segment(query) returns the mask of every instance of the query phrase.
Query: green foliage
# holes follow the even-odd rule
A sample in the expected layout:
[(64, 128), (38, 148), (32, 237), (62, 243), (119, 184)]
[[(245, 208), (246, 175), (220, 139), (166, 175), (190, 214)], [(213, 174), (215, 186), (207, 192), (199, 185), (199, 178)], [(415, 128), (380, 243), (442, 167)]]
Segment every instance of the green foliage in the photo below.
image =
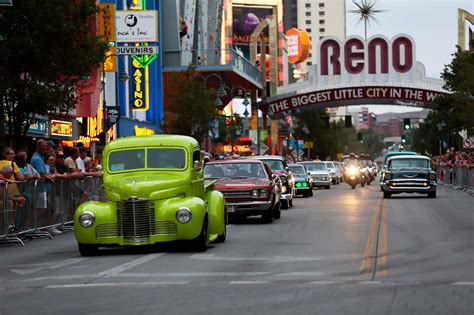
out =
[(98, 68), (104, 57), (107, 46), (95, 34), (89, 26), (92, 18), (97, 12), (97, 8), (93, 1), (85, 0), (74, 1), (52, 0), (17, 0), (12, 7), (6, 7), (0, 20), (0, 49), (1, 53), (0, 70), (0, 124), (2, 129), (5, 123), (9, 126), (8, 131), (11, 139), (21, 141), (22, 137), (27, 131), (34, 114), (42, 114), (59, 113), (66, 114), (76, 106), (76, 85), (80, 76), (88, 74)]
[(429, 154), (439, 154), (439, 140), (445, 142), (449, 147), (453, 147), (458, 150), (462, 149), (462, 140), (458, 133), (460, 130), (467, 130), (469, 135), (474, 135), (474, 64), (474, 54), (459, 49), (453, 56), (453, 60), (450, 64), (445, 66), (442, 76), (445, 81), (445, 88), (453, 93), (451, 94), (439, 97), (435, 100), (438, 106), (436, 111), (430, 113), (424, 123), (420, 125), (419, 129), (414, 131), (413, 140), (413, 145), (417, 151)]
[(170, 108), (173, 114), (166, 118), (165, 129), (167, 133), (186, 135), (193, 137), (199, 141), (206, 135), (209, 129), (209, 123), (216, 115), (216, 109), (215, 105), (216, 93), (215, 89), (207, 89), (204, 83), (197, 75), (193, 67), (189, 67), (186, 71), (180, 73), (176, 73), (174, 78), (170, 78), (178, 83), (174, 87), (173, 93), (170, 93), (169, 97), (171, 105)]

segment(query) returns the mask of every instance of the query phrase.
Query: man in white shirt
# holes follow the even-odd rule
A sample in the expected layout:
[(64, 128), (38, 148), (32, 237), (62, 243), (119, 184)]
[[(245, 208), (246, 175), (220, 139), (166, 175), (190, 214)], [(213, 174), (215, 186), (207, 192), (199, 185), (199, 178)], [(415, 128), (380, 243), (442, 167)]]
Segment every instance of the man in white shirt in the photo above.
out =
[(86, 169), (86, 164), (89, 164), (90, 159), (91, 158), (87, 157), (87, 149), (83, 147), (79, 149), (79, 157), (75, 160), (77, 167), (81, 172), (82, 173), (86, 173), (89, 171), (87, 170)]

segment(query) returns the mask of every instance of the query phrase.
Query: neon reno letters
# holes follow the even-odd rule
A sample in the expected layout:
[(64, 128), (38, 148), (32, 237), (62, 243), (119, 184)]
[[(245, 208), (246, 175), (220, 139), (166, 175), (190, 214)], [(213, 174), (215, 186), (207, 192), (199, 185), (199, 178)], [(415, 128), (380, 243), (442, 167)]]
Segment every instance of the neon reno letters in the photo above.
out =
[(323, 39), (320, 44), (319, 67), (319, 75), (322, 76), (348, 74), (354, 75), (366, 72), (369, 74), (376, 74), (380, 73), (385, 74), (389, 73), (391, 69), (398, 73), (405, 73), (409, 71), (413, 68), (415, 62), (414, 43), (412, 39), (405, 35), (398, 35), (389, 41), (383, 37), (374, 37), (365, 43), (361, 38), (355, 37), (351, 37), (340, 43), (337, 39), (331, 38)]

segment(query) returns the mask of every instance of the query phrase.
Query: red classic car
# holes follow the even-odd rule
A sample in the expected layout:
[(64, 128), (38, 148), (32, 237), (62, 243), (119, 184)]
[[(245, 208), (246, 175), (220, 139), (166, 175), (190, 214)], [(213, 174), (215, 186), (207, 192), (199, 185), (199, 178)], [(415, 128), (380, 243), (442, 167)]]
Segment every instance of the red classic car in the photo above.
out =
[(227, 213), (229, 217), (244, 218), (249, 216), (260, 215), (265, 222), (270, 223), (275, 219), (279, 219), (281, 214), (280, 207), (280, 185), (276, 182), (280, 179), (273, 174), (267, 164), (257, 160), (226, 160), (222, 161), (215, 161), (206, 163), (204, 167), (204, 176), (206, 181), (210, 181), (215, 180), (215, 188), (223, 193), (227, 207)]

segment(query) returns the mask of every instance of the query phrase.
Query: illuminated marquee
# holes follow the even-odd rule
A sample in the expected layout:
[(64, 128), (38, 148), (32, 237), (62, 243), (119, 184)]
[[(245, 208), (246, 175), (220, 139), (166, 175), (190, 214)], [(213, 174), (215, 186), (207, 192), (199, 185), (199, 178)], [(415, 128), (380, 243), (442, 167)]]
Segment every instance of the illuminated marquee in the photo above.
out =
[(133, 111), (147, 111), (149, 108), (149, 100), (148, 71), (148, 67), (143, 68), (138, 61), (134, 60), (133, 59), (132, 66), (133, 80), (130, 80), (131, 102), (131, 107)]
[(155, 133), (156, 132), (152, 129), (151, 129), (144, 127), (139, 127), (135, 125), (134, 128), (134, 130), (135, 136), (139, 136), (154, 135)]
[(61, 136), (72, 137), (73, 135), (73, 131), (72, 122), (67, 121), (55, 120), (51, 120), (51, 135), (57, 136)]

